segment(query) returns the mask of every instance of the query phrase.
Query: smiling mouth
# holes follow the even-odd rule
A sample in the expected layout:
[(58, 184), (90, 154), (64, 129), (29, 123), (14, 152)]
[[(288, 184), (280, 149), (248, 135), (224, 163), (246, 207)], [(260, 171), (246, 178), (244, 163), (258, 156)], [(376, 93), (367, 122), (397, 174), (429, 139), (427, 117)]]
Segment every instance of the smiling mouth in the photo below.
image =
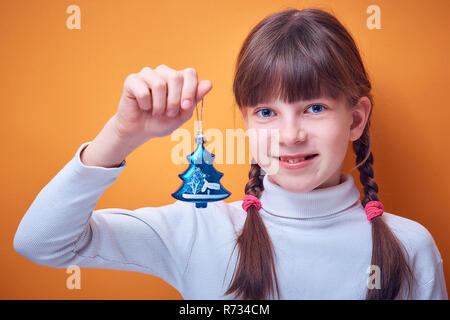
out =
[(282, 157), (278, 157), (278, 160), (281, 161), (288, 163), (296, 163), (304, 161), (315, 157), (319, 155), (317, 154), (311, 154), (313, 155), (309, 155), (303, 158), (293, 159), (282, 159)]

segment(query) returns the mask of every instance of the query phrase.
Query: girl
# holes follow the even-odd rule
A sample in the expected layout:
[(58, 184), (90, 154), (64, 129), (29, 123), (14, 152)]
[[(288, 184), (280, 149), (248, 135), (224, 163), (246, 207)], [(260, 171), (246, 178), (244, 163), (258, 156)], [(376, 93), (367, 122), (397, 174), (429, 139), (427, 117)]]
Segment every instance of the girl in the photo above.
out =
[[(353, 38), (333, 15), (318, 9), (288, 9), (268, 16), (256, 25), (245, 40), (238, 57), (233, 88), (236, 100), (247, 128), (259, 131), (273, 129), (279, 133), (275, 148), (259, 151), (260, 137), (250, 138), (250, 146), (256, 160), (251, 166), (243, 200), (229, 203), (222, 201), (210, 203), (206, 208), (196, 208), (193, 203), (178, 201), (162, 207), (147, 207), (131, 210), (112, 208), (93, 211), (100, 196), (117, 178), (126, 166), (126, 156), (151, 138), (167, 136), (191, 117), (196, 104), (211, 90), (211, 82), (204, 80), (197, 83), (197, 74), (191, 67), (178, 72), (162, 65), (154, 70), (147, 67), (126, 79), (119, 109), (93, 141), (82, 144), (71, 161), (42, 189), (21, 221), (14, 239), (14, 250), (38, 264), (61, 268), (76, 264), (81, 267), (107, 268), (142, 272), (160, 277), (172, 285), (187, 299), (447, 299), (442, 258), (431, 234), (421, 224), (384, 211), (378, 196), (378, 186), (374, 179), (373, 156), (370, 150), (370, 117), (373, 105), (370, 83)], [(351, 174), (341, 172), (349, 141), (352, 142), (364, 194), (362, 201)], [(271, 135), (269, 146), (276, 140)]]

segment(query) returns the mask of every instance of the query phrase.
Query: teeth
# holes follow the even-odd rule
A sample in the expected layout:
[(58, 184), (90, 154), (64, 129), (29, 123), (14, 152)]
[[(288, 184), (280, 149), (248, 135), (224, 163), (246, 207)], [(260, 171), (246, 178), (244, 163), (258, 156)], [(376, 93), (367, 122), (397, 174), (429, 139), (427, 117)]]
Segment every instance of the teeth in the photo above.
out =
[(299, 159), (287, 160), (283, 158), (281, 158), (281, 161), (284, 161), (290, 163), (297, 163), (301, 161), (302, 161), (306, 160), (303, 158)]
[(296, 163), (306, 160), (307, 157), (309, 159), (313, 157), (313, 155), (309, 155), (304, 158), (300, 158), (291, 160), (292, 159), (288, 160), (285, 158), (279, 157), (279, 160), (284, 162), (291, 163)]

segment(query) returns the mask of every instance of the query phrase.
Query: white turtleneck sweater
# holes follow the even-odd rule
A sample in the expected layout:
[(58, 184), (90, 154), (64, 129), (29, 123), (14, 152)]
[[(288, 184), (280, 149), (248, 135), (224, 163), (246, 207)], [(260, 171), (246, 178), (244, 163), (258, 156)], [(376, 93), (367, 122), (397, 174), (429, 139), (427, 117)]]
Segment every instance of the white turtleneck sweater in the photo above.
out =
[[(158, 276), (177, 289), (185, 299), (233, 299), (233, 295), (223, 296), (229, 285), (237, 258), (237, 246), (230, 259), (237, 234), (245, 221), (246, 213), (241, 207), (242, 201), (228, 203), (221, 201), (208, 203), (207, 208), (196, 208), (194, 203), (179, 201), (160, 207), (145, 207), (134, 210), (115, 208), (93, 210), (104, 190), (113, 184), (126, 166), (125, 160), (120, 167), (108, 168), (83, 165), (79, 153), (91, 142), (86, 142), (79, 147), (75, 155), (39, 193), (20, 223), (14, 239), (14, 249), (21, 255), (38, 264), (58, 268), (65, 268), (72, 264), (80, 267), (128, 270)], [(372, 247), (371, 227), (359, 200), (360, 195), (350, 174), (343, 172), (341, 184), (304, 193), (292, 193), (269, 181), (267, 176), (263, 177), (264, 189), (261, 198), (262, 207), (260, 213), (273, 243), (276, 254), (276, 267), (281, 299), (365, 299)], [(443, 260), (432, 236), (424, 226), (411, 220), (385, 212), (382, 217), (407, 249), (417, 281), (411, 297), (401, 296), (398, 299), (448, 299), (443, 271)]]

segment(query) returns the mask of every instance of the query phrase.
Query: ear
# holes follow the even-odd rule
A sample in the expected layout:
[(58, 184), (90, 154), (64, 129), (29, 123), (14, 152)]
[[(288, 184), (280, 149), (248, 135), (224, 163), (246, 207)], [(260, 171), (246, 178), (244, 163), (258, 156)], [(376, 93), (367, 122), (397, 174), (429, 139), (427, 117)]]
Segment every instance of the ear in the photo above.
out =
[(363, 95), (359, 100), (356, 106), (351, 110), (352, 116), (352, 120), (350, 128), (350, 141), (355, 141), (359, 139), (363, 132), (369, 117), (372, 105), (369, 98)]

